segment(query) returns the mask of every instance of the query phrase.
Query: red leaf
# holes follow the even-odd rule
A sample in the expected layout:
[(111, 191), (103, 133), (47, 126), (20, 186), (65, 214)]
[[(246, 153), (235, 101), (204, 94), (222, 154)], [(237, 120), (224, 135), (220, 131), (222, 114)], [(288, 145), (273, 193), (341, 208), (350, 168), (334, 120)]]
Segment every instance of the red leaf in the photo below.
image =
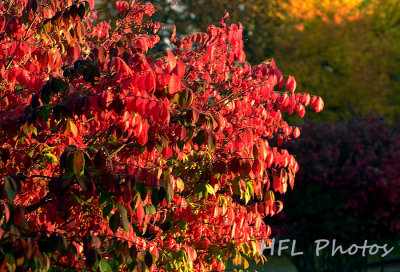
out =
[(292, 133), (294, 138), (298, 138), (300, 135), (300, 129), (297, 127), (294, 128)]
[(106, 91), (107, 92), (103, 92), (100, 96), (99, 94), (97, 102), (100, 109), (104, 110), (108, 108), (113, 101), (113, 96), (110, 92)]
[(304, 103), (304, 106), (308, 106), (310, 102), (310, 98), (311, 99), (309, 94), (303, 94), (300, 101), (303, 105)]
[(4, 27), (6, 24), (6, 20), (5, 16), (1, 15), (0, 16), (0, 33), (2, 33), (4, 29)]
[(183, 77), (185, 73), (185, 68), (186, 68), (184, 63), (181, 61), (177, 61), (176, 66), (177, 67), (175, 67), (173, 72), (176, 73), (179, 78), (183, 78)]
[(155, 80), (154, 74), (152, 72), (148, 72), (144, 77), (145, 85), (145, 89), (150, 92), (154, 90), (155, 88), (156, 81)]
[(250, 161), (248, 160), (243, 160), (241, 167), (241, 175), (245, 176), (246, 177), (250, 175), (252, 169), (252, 165)]
[(161, 105), (159, 109), (159, 119), (160, 121), (165, 123), (169, 123), (170, 117), (170, 113), (168, 108), (165, 102), (163, 103), (161, 103)]
[(283, 209), (283, 205), (282, 201), (278, 200), (277, 199), (276, 203), (275, 203), (278, 208), (279, 209), (275, 212), (277, 213), (281, 212)]
[(23, 206), (23, 205), (19, 204), (15, 209), (14, 207), (13, 219), (16, 225), (20, 225), (23, 219), (25, 214), (25, 210)]
[(167, 59), (170, 70), (171, 71), (175, 68), (176, 64), (177, 64), (176, 59), (172, 52), (169, 50), (167, 50)]
[(168, 88), (168, 92), (171, 94), (174, 94), (181, 91), (181, 81), (175, 74), (171, 74), (173, 75), (171, 76)]
[(116, 8), (118, 11), (121, 17), (125, 15), (125, 14), (129, 9), (129, 3), (125, 1), (117, 1), (116, 4)]
[(273, 182), (272, 186), (275, 192), (282, 192), (283, 194), (283, 189), (281, 181), (279, 177), (280, 176), (274, 175), (273, 178)]
[(291, 188), (292, 190), (294, 186), (294, 175), (290, 172), (289, 172), (288, 176), (289, 182), (289, 184)]
[(115, 71), (119, 74), (121, 74), (125, 76), (132, 76), (132, 72), (128, 65), (122, 59), (118, 57), (117, 57), (113, 59), (111, 65), (111, 69), (115, 69)]
[(285, 86), (285, 82), (283, 76), (281, 75), (278, 76), (279, 88), (283, 88)]
[(198, 122), (200, 113), (198, 109), (195, 107), (190, 109), (189, 109), (186, 114), (186, 118), (187, 122), (189, 122), (193, 125), (194, 125)]
[(305, 108), (302, 104), (298, 104), (296, 108), (296, 112), (299, 116), (303, 118), (305, 114)]
[(174, 42), (176, 39), (176, 27), (174, 24), (173, 28), (173, 32), (170, 39), (171, 39), (171, 42)]
[(262, 171), (262, 166), (259, 160), (257, 160), (259, 159), (255, 160), (252, 166), (252, 171), (256, 177), (259, 177)]
[(238, 58), (239, 63), (244, 63), (244, 62), (246, 58), (246, 56), (243, 50), (241, 50)]
[(231, 171), (235, 174), (239, 172), (242, 164), (241, 160), (240, 160), (236, 157), (235, 157), (230, 161), (230, 165), (229, 166)]
[(186, 138), (187, 132), (186, 128), (184, 126), (178, 125), (175, 131), (175, 134), (180, 137), (178, 138), (183, 141)]
[(81, 48), (78, 42), (76, 42), (74, 43), (73, 52), (73, 61), (75, 61), (80, 57), (81, 49)]
[(297, 85), (294, 77), (293, 76), (289, 76), (289, 77), (286, 83), (286, 88), (292, 91), (293, 93), (295, 90)]
[(324, 103), (321, 97), (317, 97), (319, 98), (313, 99), (314, 101), (312, 102), (312, 106), (313, 108), (317, 113), (322, 111), (323, 107), (324, 107)]
[(142, 205), (138, 205), (136, 212), (137, 216), (139, 222), (142, 222), (144, 218), (144, 209)]

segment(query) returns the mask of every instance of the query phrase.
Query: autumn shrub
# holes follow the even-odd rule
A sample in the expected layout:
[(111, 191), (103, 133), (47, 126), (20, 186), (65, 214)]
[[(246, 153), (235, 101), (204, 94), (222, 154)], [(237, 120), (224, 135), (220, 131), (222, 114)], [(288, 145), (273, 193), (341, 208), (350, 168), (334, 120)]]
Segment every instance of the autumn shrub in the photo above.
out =
[(173, 32), (170, 41), (174, 47), (157, 51), (155, 46), (161, 38), (156, 34), (164, 25), (151, 21), (155, 8), (151, 3), (118, 1), (115, 5), (120, 18), (110, 23), (103, 21), (94, 23), (94, 1), (48, 0), (6, 0), (0, 4), (0, 267), (9, 271), (146, 271), (197, 271), (224, 270), (228, 258), (246, 267), (249, 259), (260, 260), (259, 249), (262, 239), (269, 239), (270, 229), (262, 219), (267, 215), (274, 215), (282, 209), (282, 202), (274, 200), (274, 192), (284, 193), (293, 184), (298, 165), (293, 155), (281, 146), (299, 135), (299, 128), (290, 126), (282, 117), (284, 112), (304, 117), (307, 105), (320, 112), (324, 101), (319, 97), (296, 93), (295, 77), (284, 77), (273, 61), (254, 66), (245, 63), (241, 24), (225, 24), (228, 14), (221, 19), (220, 26), (210, 26), (205, 33), (195, 33), (178, 39)]

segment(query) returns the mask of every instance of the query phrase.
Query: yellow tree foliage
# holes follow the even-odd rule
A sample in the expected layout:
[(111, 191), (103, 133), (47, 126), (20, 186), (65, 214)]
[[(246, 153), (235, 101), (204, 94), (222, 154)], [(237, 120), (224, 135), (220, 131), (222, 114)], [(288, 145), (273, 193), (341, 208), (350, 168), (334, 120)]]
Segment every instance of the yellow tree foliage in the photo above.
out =
[(333, 21), (337, 22), (341, 22), (345, 18), (352, 20), (356, 19), (360, 17), (360, 8), (363, 7), (363, 3), (365, 3), (365, 0), (307, 0), (305, 1), (293, 0), (281, 2), (282, 9), (286, 11), (287, 15), (292, 19), (304, 21), (312, 20), (318, 18), (326, 22)]
[[(344, 101), (358, 113), (365, 114), (371, 111), (376, 111), (388, 117), (392, 118), (399, 109), (400, 76), (398, 72), (400, 67), (400, 38), (400, 0), (374, 1), (347, 1), (343, 0), (331, 1), (307, 1), (289, 0), (293, 5), (289, 9), (289, 3), (286, 9), (291, 16), (283, 26), (282, 35), (275, 35), (273, 42), (276, 49), (274, 56), (284, 69), (284, 74), (293, 74), (302, 79), (298, 84), (302, 88), (323, 96), (326, 102), (326, 109), (324, 119), (335, 119), (339, 116), (349, 117), (351, 113), (349, 107), (342, 107)], [(311, 4), (315, 4), (315, 9), (311, 8)]]

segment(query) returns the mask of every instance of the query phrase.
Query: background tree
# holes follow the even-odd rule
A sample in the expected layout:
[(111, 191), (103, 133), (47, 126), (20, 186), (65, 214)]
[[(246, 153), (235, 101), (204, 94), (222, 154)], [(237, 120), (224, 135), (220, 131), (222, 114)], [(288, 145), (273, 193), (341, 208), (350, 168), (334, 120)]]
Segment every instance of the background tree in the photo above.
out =
[(367, 258), (358, 254), (353, 256), (337, 254), (332, 258), (330, 250), (322, 251), (318, 258), (315, 254), (315, 241), (319, 239), (329, 239), (332, 244), (333, 239), (346, 248), (353, 244), (363, 245), (366, 239), (369, 245), (375, 243), (381, 245), (388, 243), (389, 247), (396, 246), (399, 238), (400, 223), (399, 212), (400, 202), (399, 197), (399, 181), (400, 168), (397, 163), (400, 153), (397, 147), (400, 141), (400, 134), (397, 124), (387, 125), (381, 117), (372, 116), (367, 118), (360, 118), (349, 121), (343, 121), (336, 123), (307, 123), (302, 128), (302, 136), (289, 145), (288, 149), (295, 154), (300, 164), (300, 170), (296, 178), (294, 189), (286, 194), (284, 202), (285, 208), (283, 213), (270, 220), (275, 234), (284, 238), (296, 240), (296, 250), (305, 252), (303, 256), (289, 257), (300, 271), (360, 271), (366, 268)]
[(19, 271), (75, 270), (126, 271), (198, 271), (223, 270), (229, 258), (246, 267), (249, 259), (260, 260), (259, 253), (260, 240), (269, 238), (270, 228), (263, 221), (264, 216), (277, 214), (282, 208), (282, 203), (275, 200), (274, 192), (285, 193), (288, 185), (292, 186), (298, 165), (294, 157), (282, 147), (283, 143), (299, 136), (299, 129), (288, 125), (282, 118), (282, 112), (304, 116), (307, 105), (319, 112), (324, 107), (321, 97), (295, 93), (296, 83), (293, 77), (283, 77), (273, 61), (254, 66), (245, 63), (241, 24), (225, 24), (226, 15), (220, 22), (220, 27), (210, 26), (205, 33), (196, 33), (179, 39), (172, 34), (172, 50), (158, 51), (154, 48), (160, 39), (157, 33), (162, 25), (151, 20), (156, 8), (150, 3), (120, 1), (115, 4), (121, 18), (110, 24), (104, 21), (93, 24), (94, 2), (63, 0), (8, 0), (0, 3), (0, 168), (0, 270)]
[[(284, 73), (293, 74), (307, 78), (300, 83), (301, 88), (326, 97), (326, 110), (321, 118), (334, 120), (341, 117), (349, 118), (353, 115), (351, 107), (357, 112), (364, 115), (371, 111), (375, 111), (393, 120), (399, 109), (398, 96), (400, 89), (397, 72), (399, 60), (398, 39), (400, 31), (400, 10), (399, 1), (395, 0), (388, 1), (348, 1), (350, 6), (347, 11), (344, 6), (336, 6), (332, 3), (347, 1), (322, 1), (321, 5), (327, 2), (332, 2), (324, 8), (317, 9), (318, 5), (310, 1), (315, 8), (310, 8), (313, 12), (305, 13), (299, 12), (292, 15), (290, 20), (292, 24), (287, 23), (283, 27), (282, 35), (274, 36), (274, 44), (278, 50), (274, 52), (274, 57), (285, 66)], [(293, 12), (298, 9), (292, 8)]]

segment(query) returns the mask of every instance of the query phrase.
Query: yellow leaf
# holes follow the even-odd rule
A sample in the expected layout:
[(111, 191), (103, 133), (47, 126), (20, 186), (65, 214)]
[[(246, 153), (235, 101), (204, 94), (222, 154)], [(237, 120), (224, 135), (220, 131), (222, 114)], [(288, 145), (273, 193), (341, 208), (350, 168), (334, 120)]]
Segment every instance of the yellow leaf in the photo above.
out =
[(248, 261), (244, 258), (243, 257), (244, 265), (244, 269), (246, 269), (250, 266), (249, 265)]
[(178, 192), (182, 192), (184, 189), (184, 183), (182, 179), (178, 178), (176, 180), (176, 184), (178, 191)]
[(257, 249), (257, 245), (255, 241), (253, 241), (251, 242), (253, 254), (254, 256), (258, 254), (259, 252), (258, 247)]
[(72, 133), (75, 138), (78, 134), (78, 131), (76, 126), (72, 120), (68, 120), (66, 126), (65, 135), (69, 135), (67, 134)]
[(79, 151), (75, 152), (74, 151), (73, 164), (73, 172), (79, 176), (83, 174), (83, 172), (85, 164), (84, 156), (82, 152), (77, 152)]
[(242, 264), (243, 258), (240, 254), (237, 253), (235, 257), (235, 258), (232, 259), (232, 263), (236, 266), (238, 266)]

